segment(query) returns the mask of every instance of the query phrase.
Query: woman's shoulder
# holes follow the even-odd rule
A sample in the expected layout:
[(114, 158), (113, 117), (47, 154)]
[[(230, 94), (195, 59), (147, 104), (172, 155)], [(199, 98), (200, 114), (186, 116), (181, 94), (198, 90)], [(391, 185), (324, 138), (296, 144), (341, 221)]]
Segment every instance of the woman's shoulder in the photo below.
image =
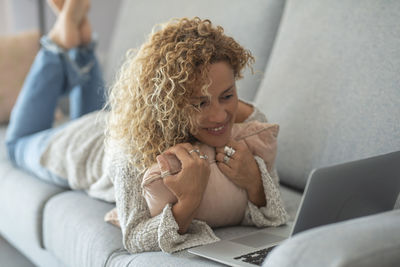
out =
[(253, 121), (266, 122), (268, 121), (266, 116), (260, 109), (250, 102), (241, 99), (239, 100), (238, 109), (236, 123), (247, 122)]
[(253, 105), (242, 100), (239, 100), (238, 105), (236, 116), (235, 123), (241, 123), (245, 121), (254, 111), (254, 107)]

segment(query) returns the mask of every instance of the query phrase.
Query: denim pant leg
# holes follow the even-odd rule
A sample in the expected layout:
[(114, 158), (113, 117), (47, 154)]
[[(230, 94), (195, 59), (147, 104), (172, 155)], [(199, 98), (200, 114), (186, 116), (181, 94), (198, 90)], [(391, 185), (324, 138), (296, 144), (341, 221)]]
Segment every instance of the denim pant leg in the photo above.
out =
[(85, 47), (77, 49), (73, 49), (69, 51), (67, 60), (69, 61), (68, 76), (68, 81), (72, 88), (69, 94), (70, 102), (70, 118), (75, 119), (93, 111), (102, 109), (105, 103), (105, 87), (100, 67), (94, 51), (95, 43), (93, 43)]
[(51, 137), (52, 136), (63, 128), (66, 124), (60, 126), (56, 128), (51, 128), (18, 139), (14, 146), (15, 165), (20, 168), (42, 180), (65, 188), (69, 188), (68, 181), (66, 177), (61, 177), (51, 172), (45, 168), (40, 164), (40, 160), (41, 156), (46, 148)]
[[(91, 46), (92, 49), (86, 49), (82, 52), (88, 57), (80, 57), (79, 49), (72, 50), (68, 53), (58, 47), (46, 37), (41, 40), (43, 47), (36, 57), (12, 112), (6, 138), (6, 143), (10, 159), (17, 166), (29, 172), (46, 181), (62, 186), (67, 187), (67, 180), (53, 174), (41, 166), (39, 161), (44, 150), (47, 146), (51, 136), (64, 127), (64, 125), (56, 128), (51, 128), (53, 123), (54, 113), (56, 107), (60, 96), (72, 91), (97, 90), (97, 88), (89, 88), (95, 84), (102, 84), (101, 74), (93, 51), (94, 46)], [(98, 107), (100, 102), (104, 101), (104, 92), (98, 100), (92, 100), (87, 105), (91, 111)], [(86, 94), (80, 94), (79, 97), (73, 97), (70, 101), (80, 101), (82, 106), (86, 107), (85, 98)], [(76, 52), (79, 62), (75, 62), (73, 57), (69, 55)], [(94, 79), (100, 78), (100, 82), (91, 81), (90, 73)], [(78, 114), (83, 115), (86, 110), (81, 108)]]

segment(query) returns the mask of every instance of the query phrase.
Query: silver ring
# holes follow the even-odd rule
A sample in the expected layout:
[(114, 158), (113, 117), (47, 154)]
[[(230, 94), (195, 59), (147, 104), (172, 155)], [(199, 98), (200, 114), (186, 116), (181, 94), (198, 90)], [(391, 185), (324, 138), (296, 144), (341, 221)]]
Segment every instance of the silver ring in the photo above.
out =
[(231, 147), (227, 146), (225, 146), (224, 149), (224, 153), (229, 157), (231, 157), (235, 154), (236, 150)]
[(194, 152), (197, 152), (195, 153), (200, 154), (200, 150), (198, 149), (192, 149), (194, 150), (190, 150), (189, 153), (190, 154)]
[(208, 158), (208, 156), (206, 155), (200, 155), (199, 157), (200, 159), (204, 159), (207, 160)]
[(164, 177), (172, 175), (173, 174), (169, 171), (163, 171), (165, 172), (161, 172), (161, 178), (165, 178)]
[(223, 159), (224, 163), (227, 164), (228, 164), (228, 163), (230, 159), (230, 157), (226, 155), (225, 155)]

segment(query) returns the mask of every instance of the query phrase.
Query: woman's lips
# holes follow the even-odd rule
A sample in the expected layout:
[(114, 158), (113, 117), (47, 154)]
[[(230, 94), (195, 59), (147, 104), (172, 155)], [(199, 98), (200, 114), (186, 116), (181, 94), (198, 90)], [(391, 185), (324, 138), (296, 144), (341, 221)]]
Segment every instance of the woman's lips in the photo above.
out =
[(227, 128), (227, 124), (223, 124), (225, 125), (221, 125), (217, 127), (208, 128), (204, 128), (209, 134), (214, 135), (221, 135), (225, 133), (228, 127)]

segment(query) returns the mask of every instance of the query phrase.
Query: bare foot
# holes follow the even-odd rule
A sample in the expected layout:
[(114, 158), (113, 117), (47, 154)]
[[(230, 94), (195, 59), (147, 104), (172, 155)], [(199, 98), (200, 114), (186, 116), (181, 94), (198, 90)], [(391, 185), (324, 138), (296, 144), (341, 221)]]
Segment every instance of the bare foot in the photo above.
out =
[[(80, 34), (81, 44), (86, 45), (90, 43), (92, 39), (92, 30), (90, 22), (87, 15), (85, 15), (79, 27)], [(63, 7), (65, 0), (47, 0), (54, 13), (58, 15), (61, 11)]]
[(49, 35), (53, 42), (66, 49), (69, 49), (78, 46), (82, 44), (81, 31), (81, 27), (84, 20), (88, 21), (86, 18), (90, 3), (89, 4), (89, 0), (48, 0), (50, 5), (56, 13), (59, 13), (57, 20), (50, 32)]
[(51, 8), (52, 8), (53, 12), (57, 15), (59, 15), (64, 4), (65, 0), (47, 0), (48, 3)]

